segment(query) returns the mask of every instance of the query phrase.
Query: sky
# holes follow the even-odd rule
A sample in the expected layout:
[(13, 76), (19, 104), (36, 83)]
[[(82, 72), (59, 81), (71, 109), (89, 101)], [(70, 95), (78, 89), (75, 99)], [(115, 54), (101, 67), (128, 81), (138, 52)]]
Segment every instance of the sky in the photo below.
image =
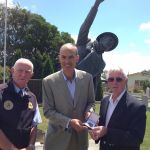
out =
[[(100, 4), (98, 12), (90, 30), (89, 37), (94, 40), (98, 35), (104, 32), (112, 32), (116, 34), (119, 39), (118, 46), (113, 50), (109, 52), (106, 52), (102, 55), (106, 65), (104, 70), (108, 70), (111, 68), (118, 66), (125, 70), (126, 74), (130, 74), (146, 70), (150, 70), (150, 17), (149, 13), (150, 7), (150, 0), (105, 0)], [(93, 4), (94, 4), (95, 0), (7, 0), (9, 7), (18, 3), (21, 7), (26, 9), (32, 12), (40, 15), (44, 17), (46, 21), (57, 27), (60, 32), (68, 32), (76, 40), (80, 27)], [(5, 0), (0, 0), (0, 2), (5, 3)]]

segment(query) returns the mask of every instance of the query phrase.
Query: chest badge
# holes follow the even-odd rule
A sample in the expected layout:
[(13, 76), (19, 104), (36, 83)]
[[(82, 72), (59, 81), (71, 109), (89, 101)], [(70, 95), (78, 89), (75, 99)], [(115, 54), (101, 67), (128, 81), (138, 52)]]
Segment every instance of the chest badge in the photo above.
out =
[(4, 103), (4, 109), (7, 110), (12, 110), (14, 106), (12, 101), (8, 100), (7, 99)]
[(28, 108), (31, 109), (33, 109), (33, 105), (30, 101), (28, 104)]

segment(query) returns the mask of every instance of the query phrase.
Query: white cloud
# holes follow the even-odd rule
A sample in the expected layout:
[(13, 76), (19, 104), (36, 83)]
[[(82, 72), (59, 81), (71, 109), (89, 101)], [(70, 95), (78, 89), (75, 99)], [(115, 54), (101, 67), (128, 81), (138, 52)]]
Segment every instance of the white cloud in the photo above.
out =
[(32, 12), (33, 13), (37, 13), (38, 10), (36, 5), (32, 4), (30, 7), (26, 6), (23, 6), (23, 8)]
[(150, 39), (146, 40), (144, 40), (144, 43), (150, 45)]
[(28, 10), (28, 6), (24, 6), (23, 8), (27, 10)]
[[(14, 3), (13, 5), (13, 0), (7, 0), (7, 6), (9, 7), (13, 7)], [(1, 3), (5, 5), (6, 4), (6, 0), (0, 0), (0, 4)]]
[[(150, 31), (150, 22), (146, 22), (148, 23), (142, 23), (139, 28), (141, 31), (145, 31), (146, 30)], [(145, 38), (144, 43), (150, 45), (150, 39), (146, 39)]]
[[(108, 70), (115, 67), (120, 67), (124, 70), (126, 74), (131, 73), (129, 74), (133, 73), (140, 72), (144, 70), (150, 70), (150, 65), (149, 61), (150, 59), (150, 55), (144, 55), (140, 53), (132, 51), (129, 52), (125, 54), (121, 54), (115, 51), (110, 51), (112, 52), (106, 52), (103, 54), (103, 58), (106, 64), (104, 70)], [(136, 48), (136, 44), (134, 42), (130, 42), (129, 45), (130, 48)], [(77, 35), (71, 35), (72, 38), (76, 41), (77, 39)], [(146, 45), (147, 44), (150, 44), (150, 40), (145, 40)]]
[(150, 30), (150, 22), (146, 22), (148, 23), (142, 23), (139, 28), (139, 29), (143, 31), (146, 30)]
[(118, 66), (122, 68), (126, 73), (126, 74), (130, 73), (128, 74), (139, 72), (144, 70), (148, 70), (150, 69), (150, 65), (149, 60), (150, 60), (150, 56), (146, 56), (141, 54), (137, 52), (132, 52), (124, 54), (120, 54), (112, 51), (113, 52), (104, 53), (103, 56), (104, 59), (106, 64), (105, 70), (108, 70), (115, 67), (116, 66)]

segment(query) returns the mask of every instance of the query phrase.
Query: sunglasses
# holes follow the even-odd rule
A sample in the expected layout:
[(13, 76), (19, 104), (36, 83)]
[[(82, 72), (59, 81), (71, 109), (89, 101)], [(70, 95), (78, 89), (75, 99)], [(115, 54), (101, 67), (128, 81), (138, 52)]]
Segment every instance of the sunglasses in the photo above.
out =
[(115, 80), (116, 82), (120, 82), (124, 79), (120, 77), (113, 78), (115, 77), (110, 77), (106, 80), (109, 82), (113, 82)]

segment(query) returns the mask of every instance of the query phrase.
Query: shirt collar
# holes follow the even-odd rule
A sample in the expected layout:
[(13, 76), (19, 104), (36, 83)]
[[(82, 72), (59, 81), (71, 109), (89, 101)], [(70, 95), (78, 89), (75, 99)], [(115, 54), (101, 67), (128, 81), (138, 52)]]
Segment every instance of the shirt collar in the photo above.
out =
[(17, 87), (13, 82), (14, 88), (17, 94), (21, 89), (24, 93), (25, 89), (26, 88), (22, 88), (22, 89)]
[[(61, 71), (65, 81), (69, 81), (68, 80), (63, 71), (63, 68)], [(75, 73), (73, 78), (72, 81), (76, 79), (77, 77), (76, 69), (74, 69), (74, 71)]]

